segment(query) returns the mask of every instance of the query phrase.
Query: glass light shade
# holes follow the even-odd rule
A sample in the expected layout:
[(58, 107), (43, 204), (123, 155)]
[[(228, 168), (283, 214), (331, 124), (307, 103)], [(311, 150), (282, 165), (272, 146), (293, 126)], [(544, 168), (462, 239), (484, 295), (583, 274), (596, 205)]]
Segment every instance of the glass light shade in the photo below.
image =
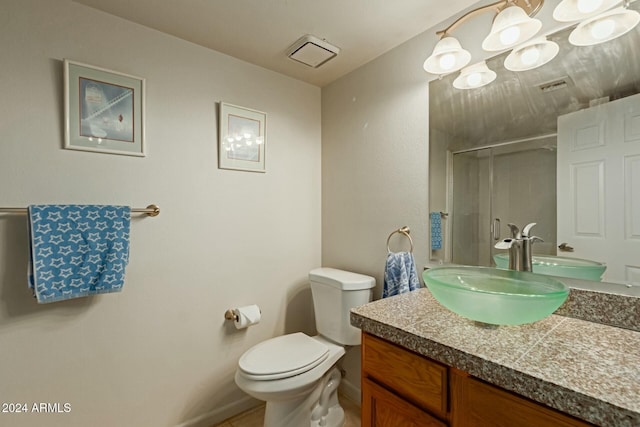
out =
[(471, 58), (470, 52), (462, 48), (458, 40), (454, 37), (446, 36), (439, 41), (434, 48), (433, 53), (428, 57), (423, 66), (426, 71), (433, 74), (444, 74), (453, 72), (459, 70), (468, 64)]
[(523, 9), (517, 6), (509, 6), (502, 10), (495, 18), (490, 33), (484, 40), (482, 44), (482, 48), (487, 51), (498, 51), (508, 49), (524, 42), (532, 38), (542, 28), (542, 21), (529, 17)]
[(593, 16), (603, 12), (611, 8), (620, 2), (620, 0), (562, 0), (556, 7), (553, 12), (553, 18), (560, 22), (570, 22), (582, 20)]
[(506, 58), (504, 64), (505, 68), (511, 71), (524, 71), (534, 69), (547, 63), (553, 59), (559, 52), (559, 47), (557, 43), (548, 40), (543, 36), (529, 41), (515, 48)]
[(496, 79), (496, 73), (488, 68), (485, 61), (480, 62), (462, 69), (460, 75), (453, 81), (453, 86), (458, 89), (475, 89), (487, 85)]
[(640, 13), (620, 7), (591, 18), (578, 24), (569, 36), (569, 41), (572, 45), (579, 46), (588, 46), (606, 42), (621, 36), (633, 29), (640, 21)]

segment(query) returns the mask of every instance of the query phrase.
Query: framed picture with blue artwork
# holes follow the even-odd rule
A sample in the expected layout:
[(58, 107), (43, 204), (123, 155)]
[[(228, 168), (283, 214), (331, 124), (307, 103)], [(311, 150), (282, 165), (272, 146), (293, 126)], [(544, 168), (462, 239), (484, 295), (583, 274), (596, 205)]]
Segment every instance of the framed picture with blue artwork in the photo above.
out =
[(144, 115), (145, 79), (131, 75), (64, 59), (65, 147), (67, 149), (145, 157), (144, 130)]
[(266, 123), (266, 113), (248, 108), (233, 105), (221, 102), (220, 107), (219, 140), (219, 168), (257, 172), (265, 173)]

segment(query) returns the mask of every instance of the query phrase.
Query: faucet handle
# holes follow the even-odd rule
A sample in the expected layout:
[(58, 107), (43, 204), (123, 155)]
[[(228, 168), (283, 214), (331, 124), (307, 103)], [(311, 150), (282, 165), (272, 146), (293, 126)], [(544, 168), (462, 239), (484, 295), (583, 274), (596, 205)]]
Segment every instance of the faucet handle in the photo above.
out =
[(543, 242), (545, 241), (541, 238), (537, 236), (533, 236), (529, 238), (529, 240), (532, 244), (536, 242)]
[(537, 223), (529, 223), (523, 228), (522, 233), (522, 237), (529, 237), (530, 231)]
[(507, 224), (511, 231), (512, 237), (514, 239), (519, 239), (521, 238), (520, 231), (517, 225), (510, 223)]
[(514, 243), (514, 239), (506, 238), (508, 239), (504, 239), (496, 243), (494, 246), (497, 249), (510, 249)]

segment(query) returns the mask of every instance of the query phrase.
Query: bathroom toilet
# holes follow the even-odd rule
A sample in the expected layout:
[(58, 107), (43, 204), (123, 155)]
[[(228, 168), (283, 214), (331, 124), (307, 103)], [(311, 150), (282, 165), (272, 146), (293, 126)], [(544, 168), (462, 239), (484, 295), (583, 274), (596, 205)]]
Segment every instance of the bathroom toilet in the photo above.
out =
[(345, 346), (360, 345), (360, 330), (350, 325), (349, 313), (351, 308), (365, 304), (371, 300), (372, 289), (375, 285), (375, 278), (332, 268), (320, 268), (310, 271), (309, 277), (314, 305), (317, 335), (312, 337), (300, 332), (276, 337), (253, 346), (241, 356), (235, 376), (235, 382), (245, 392), (255, 398), (266, 402), (264, 427), (297, 427), (316, 426), (339, 427), (344, 424), (344, 412), (337, 399), (337, 391), (341, 378), (341, 372), (335, 365), (345, 353)]

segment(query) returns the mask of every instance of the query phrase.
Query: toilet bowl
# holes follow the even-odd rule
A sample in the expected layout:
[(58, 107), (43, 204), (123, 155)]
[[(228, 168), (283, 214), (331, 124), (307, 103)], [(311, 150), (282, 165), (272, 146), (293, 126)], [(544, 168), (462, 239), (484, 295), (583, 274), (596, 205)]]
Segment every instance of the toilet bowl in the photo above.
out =
[[(300, 366), (288, 372), (267, 373), (268, 360), (264, 360), (260, 368), (264, 368), (264, 374), (259, 375), (246, 371), (255, 368), (246, 361), (238, 367), (235, 376), (235, 382), (245, 392), (255, 398), (267, 402), (265, 414), (265, 426), (294, 426), (299, 427), (310, 423), (310, 417), (314, 404), (319, 403), (323, 390), (327, 395), (335, 394), (340, 378), (334, 379), (335, 386), (328, 381), (336, 363), (345, 353), (345, 349), (318, 336), (310, 337), (301, 332), (274, 338), (257, 345), (258, 349), (252, 348), (256, 357), (264, 350), (270, 351), (264, 345), (273, 344), (272, 349), (280, 348), (282, 356), (308, 355), (308, 359), (298, 359), (297, 366), (307, 362), (306, 366)], [(316, 412), (326, 412), (326, 416), (337, 402), (326, 396), (325, 408), (319, 408)], [(341, 426), (344, 416), (342, 412), (336, 424), (318, 424), (316, 425)], [(325, 351), (314, 360), (317, 349), (323, 347)], [(282, 359), (275, 364), (281, 365)], [(269, 379), (270, 375), (276, 378)]]
[(241, 356), (235, 376), (235, 381), (239, 388), (256, 399), (266, 401), (264, 427), (289, 427), (314, 426), (341, 427), (344, 423), (344, 412), (338, 401), (337, 391), (342, 375), (336, 364), (345, 353), (345, 345), (360, 345), (360, 331), (349, 324), (349, 310), (353, 307), (367, 303), (371, 298), (371, 290), (375, 285), (375, 278), (330, 268), (319, 268), (309, 273), (319, 335), (312, 337), (300, 332), (272, 338), (252, 347)]

